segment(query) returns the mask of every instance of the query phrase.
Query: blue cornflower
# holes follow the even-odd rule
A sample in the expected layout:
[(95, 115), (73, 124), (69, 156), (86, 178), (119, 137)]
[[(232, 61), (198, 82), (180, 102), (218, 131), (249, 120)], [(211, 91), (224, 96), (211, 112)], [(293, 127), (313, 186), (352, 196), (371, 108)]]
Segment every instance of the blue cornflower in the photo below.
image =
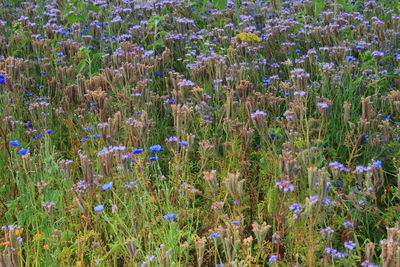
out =
[(6, 75), (0, 74), (0, 84), (4, 84), (6, 79), (5, 76)]
[(157, 156), (152, 156), (154, 157), (149, 157), (148, 160), (151, 161), (156, 161), (160, 158)]
[(263, 83), (267, 84), (271, 84), (271, 81), (268, 79), (263, 79)]
[(32, 125), (33, 124), (29, 121), (27, 121), (26, 124), (27, 127), (31, 127)]
[(295, 51), (296, 53), (300, 53), (302, 51), (300, 49), (296, 49)]
[(149, 148), (150, 152), (158, 152), (162, 151), (162, 149), (161, 145), (156, 145), (152, 146)]
[(378, 167), (382, 165), (382, 162), (378, 160), (378, 161), (373, 162), (373, 166), (376, 167)]
[(29, 149), (22, 148), (19, 150), (19, 154), (24, 155), (28, 154), (29, 153), (30, 153)]
[(359, 45), (358, 46), (357, 44), (356, 49), (360, 50), (364, 48), (363, 46)]
[(34, 137), (35, 140), (41, 139), (44, 135), (45, 134), (36, 134)]
[(268, 262), (272, 264), (273, 263), (277, 260), (278, 256), (279, 255), (272, 255), (272, 257), (271, 255), (268, 261)]
[(346, 55), (345, 60), (349, 61), (353, 61), (354, 59), (355, 58), (351, 56), (347, 56)]
[(79, 140), (82, 142), (84, 142), (88, 140), (88, 138), (83, 138)]
[(175, 219), (177, 215), (174, 213), (169, 213), (165, 215), (162, 217), (166, 220), (171, 220)]
[(48, 134), (50, 134), (54, 131), (51, 129), (50, 129), (46, 130), (47, 135)]
[(12, 146), (16, 147), (20, 146), (20, 143), (19, 145), (18, 140), (12, 140), (14, 141), (10, 141), (9, 144)]
[(183, 146), (188, 146), (188, 142), (186, 141), (180, 141), (180, 144)]
[(132, 150), (132, 154), (139, 154), (143, 152), (145, 150), (141, 148), (136, 148)]
[(231, 224), (235, 225), (239, 225), (239, 221), (235, 220), (231, 222), (233, 223)]
[(220, 234), (218, 233), (213, 233), (209, 235), (209, 238), (216, 238), (220, 237)]
[(95, 207), (94, 208), (95, 213), (96, 212), (100, 212), (104, 210), (104, 205), (99, 205)]
[(109, 182), (109, 183), (104, 184), (102, 187), (103, 190), (107, 190), (111, 188), (113, 186), (113, 182)]
[(99, 138), (101, 136), (98, 134), (93, 134), (92, 137), (95, 138)]

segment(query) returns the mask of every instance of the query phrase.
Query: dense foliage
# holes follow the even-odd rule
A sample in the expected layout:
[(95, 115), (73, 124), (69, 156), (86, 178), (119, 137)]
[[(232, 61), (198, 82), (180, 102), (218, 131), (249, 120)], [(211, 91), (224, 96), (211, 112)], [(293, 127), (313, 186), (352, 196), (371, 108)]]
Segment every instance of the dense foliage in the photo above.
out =
[(202, 1), (166, 0), (156, 1), (11, 0), (0, 3), (0, 221), (3, 226), (0, 238), (0, 266), (349, 266), (400, 266), (400, 21), (398, 1), (297, 0), (243, 1)]

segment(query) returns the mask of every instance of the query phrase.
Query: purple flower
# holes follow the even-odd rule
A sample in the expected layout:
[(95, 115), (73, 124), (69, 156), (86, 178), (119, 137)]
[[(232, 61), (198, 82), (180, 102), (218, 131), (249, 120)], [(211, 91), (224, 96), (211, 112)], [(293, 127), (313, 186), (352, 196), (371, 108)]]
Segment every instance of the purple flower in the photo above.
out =
[(287, 192), (289, 191), (294, 192), (295, 189), (294, 185), (290, 184), (290, 181), (288, 180), (280, 180), (282, 181), (277, 181), (275, 184), (277, 185), (279, 189), (285, 191), (283, 192)]
[(267, 114), (263, 111), (257, 110), (251, 114), (251, 118), (261, 117), (265, 117)]
[(166, 137), (166, 142), (178, 142), (178, 138), (175, 136), (171, 136), (167, 138)]
[(329, 234), (334, 233), (334, 229), (330, 226), (327, 226), (327, 227), (320, 230), (320, 234), (324, 236), (328, 236)]
[(295, 213), (294, 218), (295, 219), (297, 219), (301, 212), (302, 205), (296, 202), (294, 203), (291, 205), (290, 204), (289, 210), (293, 211)]
[(354, 241), (350, 240), (349, 241), (345, 241), (344, 243), (344, 247), (350, 250), (353, 250), (355, 248), (356, 244)]
[(354, 223), (352, 221), (348, 220), (347, 220), (343, 222), (343, 224), (346, 229), (352, 227), (354, 227)]
[(349, 172), (349, 169), (347, 168), (342, 164), (336, 161), (329, 163), (329, 166), (342, 172)]
[(177, 84), (178, 86), (183, 87), (187, 87), (194, 86), (194, 83), (192, 81), (185, 79), (180, 80)]
[(333, 256), (337, 258), (344, 258), (348, 256), (349, 255), (345, 252), (339, 252), (339, 251), (335, 253), (334, 254)]
[(42, 202), (42, 207), (43, 207), (48, 210), (49, 210), (56, 204), (53, 202), (44, 201), (46, 202)]
[(311, 196), (306, 198), (307, 203), (311, 206), (318, 202), (319, 198), (318, 194), (315, 194)]
[(332, 254), (338, 253), (337, 252), (337, 250), (333, 248), (329, 247), (326, 247), (325, 249), (325, 253)]

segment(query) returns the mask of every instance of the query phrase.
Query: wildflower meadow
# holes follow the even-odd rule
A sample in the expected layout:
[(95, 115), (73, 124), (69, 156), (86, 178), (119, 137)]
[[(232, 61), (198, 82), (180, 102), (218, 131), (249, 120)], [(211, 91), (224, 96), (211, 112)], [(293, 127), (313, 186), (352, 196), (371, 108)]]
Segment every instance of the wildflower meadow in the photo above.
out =
[(400, 267), (400, 3), (396, 0), (254, 0), (2, 0), (0, 7), (0, 267), (49, 266), (234, 267), (256, 266), (297, 267), (329, 266)]

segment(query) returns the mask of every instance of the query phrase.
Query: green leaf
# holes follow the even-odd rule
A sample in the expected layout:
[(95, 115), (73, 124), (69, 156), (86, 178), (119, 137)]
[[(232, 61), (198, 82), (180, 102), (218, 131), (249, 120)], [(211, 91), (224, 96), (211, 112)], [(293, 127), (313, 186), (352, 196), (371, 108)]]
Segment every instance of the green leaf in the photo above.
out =
[(261, 158), (260, 161), (260, 165), (261, 169), (265, 170), (263, 171), (268, 171), (268, 169), (267, 160), (265, 158)]
[(65, 19), (66, 19), (68, 24), (72, 24), (79, 21), (79, 19), (78, 15), (77, 15), (73, 13), (69, 13), (65, 15), (64, 18)]
[(87, 63), (86, 60), (81, 60), (78, 65), (77, 67), (78, 71), (78, 73), (82, 73), (82, 72), (86, 66)]
[(102, 57), (105, 53), (101, 52), (94, 54), (92, 58), (94, 59), (92, 60), (95, 60)]
[(227, 6), (227, 0), (214, 0), (212, 1), (215, 6), (219, 9), (225, 9)]
[(157, 35), (164, 36), (168, 33), (165, 31), (161, 31), (157, 33), (159, 34)]
[(315, 17), (318, 17), (320, 13), (324, 10), (325, 6), (325, 1), (316, 1), (315, 6)]
[(92, 11), (99, 12), (100, 10), (100, 8), (92, 4), (88, 4), (87, 9)]

